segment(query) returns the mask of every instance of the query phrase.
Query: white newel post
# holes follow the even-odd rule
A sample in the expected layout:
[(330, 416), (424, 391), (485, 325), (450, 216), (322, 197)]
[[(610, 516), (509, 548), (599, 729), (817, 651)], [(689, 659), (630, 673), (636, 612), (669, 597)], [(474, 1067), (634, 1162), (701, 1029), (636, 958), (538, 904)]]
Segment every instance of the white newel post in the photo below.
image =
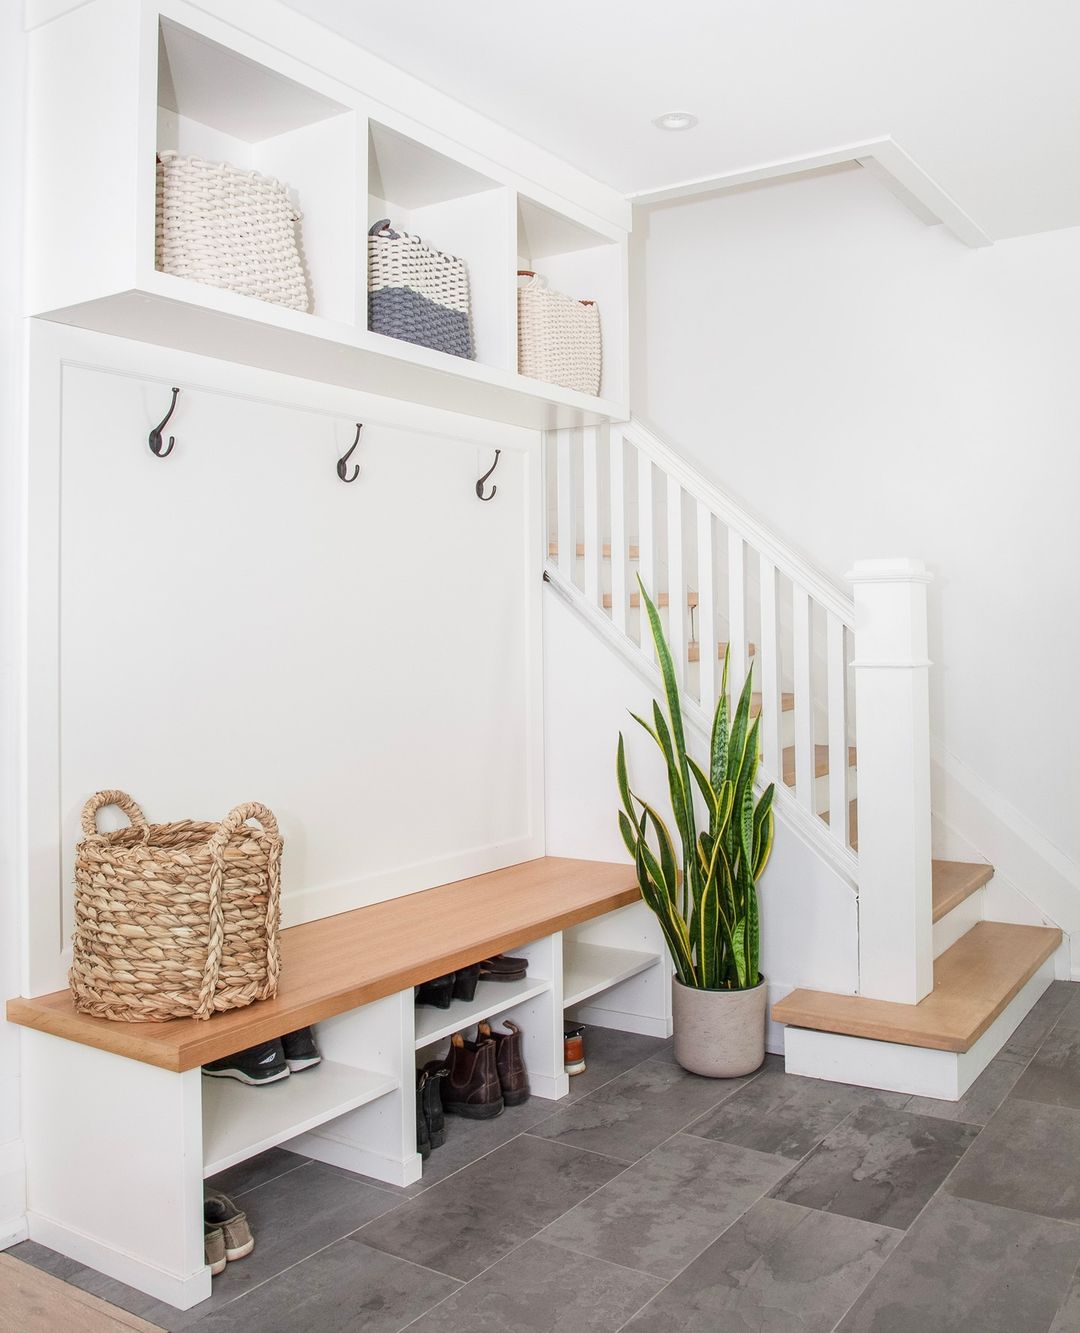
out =
[(930, 766), (926, 586), (932, 577), (918, 559), (882, 559), (857, 562), (849, 576), (854, 590), (858, 814), (860, 992), (868, 997), (915, 1004), (933, 989)]

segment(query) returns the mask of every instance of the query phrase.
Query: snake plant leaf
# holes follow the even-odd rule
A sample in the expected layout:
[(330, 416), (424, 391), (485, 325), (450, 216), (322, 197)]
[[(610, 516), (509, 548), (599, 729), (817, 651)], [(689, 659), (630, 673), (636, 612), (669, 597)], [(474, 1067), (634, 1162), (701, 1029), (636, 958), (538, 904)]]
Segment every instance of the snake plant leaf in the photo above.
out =
[(710, 741), (710, 774), (713, 787), (718, 787), (727, 774), (727, 752), (729, 740), (729, 722), (728, 713), (729, 707), (728, 688), (730, 649), (729, 645), (725, 650), (721, 685), (713, 720)]
[(775, 792), (775, 784), (770, 784), (757, 804), (754, 815), (752, 863), (755, 880), (759, 878), (767, 863), (771, 851), (773, 832), (772, 804)]
[(756, 986), (760, 978), (759, 964), (760, 944), (760, 930), (758, 897), (752, 876), (748, 876), (747, 892), (746, 931), (746, 949), (747, 985)]
[(736, 986), (740, 989), (746, 988), (748, 971), (746, 964), (746, 921), (744, 917), (738, 921), (732, 933), (732, 962), (734, 967)]
[(620, 831), (630, 856), (636, 860), (637, 850), (637, 841), (634, 824), (623, 811), (618, 811)]
[(624, 737), (620, 731), (617, 752), (617, 782), (624, 808), (631, 822), (636, 823), (637, 817), (630, 791), (626, 761)]
[(732, 722), (727, 759), (727, 776), (735, 781), (741, 769), (746, 747), (749, 722), (749, 712), (752, 695), (752, 670), (747, 675), (737, 704)]
[(639, 830), (635, 863), (639, 887), (643, 898), (657, 918), (666, 942), (679, 979), (685, 984), (693, 985), (693, 964), (689, 949), (671, 914), (670, 905), (666, 897), (651, 880), (645, 856), (646, 844), (643, 830)]
[(660, 867), (663, 878), (663, 886), (674, 904), (678, 892), (679, 878), (674, 847), (668, 828), (660, 815), (649, 804), (637, 798), (643, 809), (645, 817), (652, 822), (658, 841)]
[(697, 960), (697, 973), (699, 984), (704, 987), (714, 988), (718, 985), (719, 952), (717, 946), (718, 922), (718, 893), (716, 883), (714, 879), (704, 888), (698, 913)]
[(719, 811), (718, 802), (718, 794), (711, 784), (709, 778), (692, 756), (688, 756), (688, 762), (691, 773), (704, 800), (709, 814), (710, 832), (714, 831), (714, 826), (717, 820)]

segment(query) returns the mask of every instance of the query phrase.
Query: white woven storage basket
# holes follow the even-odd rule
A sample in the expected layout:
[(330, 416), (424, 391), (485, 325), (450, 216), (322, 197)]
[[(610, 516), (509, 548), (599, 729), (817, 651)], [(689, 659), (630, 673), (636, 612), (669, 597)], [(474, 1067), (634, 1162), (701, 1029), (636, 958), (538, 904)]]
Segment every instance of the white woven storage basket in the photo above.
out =
[(472, 360), (475, 356), (471, 327), (469, 278), (465, 260), (431, 248), (417, 236), (393, 230), (388, 219), (381, 219), (370, 228), (368, 240), (369, 275), (368, 326), (372, 331)]
[(297, 240), (297, 228), (302, 216), (291, 205), (286, 184), (247, 170), (169, 151), (158, 154), (156, 205), (156, 267), (164, 272), (304, 312), (311, 307)]
[(519, 286), (517, 296), (518, 320), (518, 366), (520, 374), (596, 396), (601, 388), (602, 354), (600, 315), (595, 302), (583, 302), (551, 290), (540, 275), (532, 275), (526, 284)]

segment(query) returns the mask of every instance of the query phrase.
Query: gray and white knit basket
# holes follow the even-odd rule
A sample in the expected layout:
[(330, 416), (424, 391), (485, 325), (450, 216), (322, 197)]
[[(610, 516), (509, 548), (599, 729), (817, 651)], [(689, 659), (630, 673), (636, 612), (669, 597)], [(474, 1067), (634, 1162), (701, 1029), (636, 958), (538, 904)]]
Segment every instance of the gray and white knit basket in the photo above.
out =
[(592, 395), (599, 395), (602, 369), (602, 351), (600, 317), (595, 302), (583, 302), (551, 290), (541, 275), (535, 275), (517, 291), (518, 327), (518, 366), (520, 374)]
[(289, 200), (287, 185), (253, 171), (168, 151), (158, 154), (156, 204), (156, 267), (164, 272), (304, 312), (310, 310), (310, 299), (298, 245), (297, 230), (301, 217)]
[(471, 328), (469, 278), (465, 261), (425, 245), (419, 237), (393, 230), (387, 218), (374, 223), (368, 235), (368, 326), (371, 331), (472, 360), (475, 355)]

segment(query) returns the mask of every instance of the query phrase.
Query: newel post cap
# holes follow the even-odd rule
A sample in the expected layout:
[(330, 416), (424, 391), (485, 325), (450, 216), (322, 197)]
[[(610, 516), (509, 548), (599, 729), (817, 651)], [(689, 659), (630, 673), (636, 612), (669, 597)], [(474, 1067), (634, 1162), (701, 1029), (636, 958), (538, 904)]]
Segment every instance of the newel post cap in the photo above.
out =
[(891, 557), (856, 561), (853, 568), (844, 576), (853, 583), (927, 583), (933, 581), (933, 574), (926, 569), (924, 560), (905, 557)]

